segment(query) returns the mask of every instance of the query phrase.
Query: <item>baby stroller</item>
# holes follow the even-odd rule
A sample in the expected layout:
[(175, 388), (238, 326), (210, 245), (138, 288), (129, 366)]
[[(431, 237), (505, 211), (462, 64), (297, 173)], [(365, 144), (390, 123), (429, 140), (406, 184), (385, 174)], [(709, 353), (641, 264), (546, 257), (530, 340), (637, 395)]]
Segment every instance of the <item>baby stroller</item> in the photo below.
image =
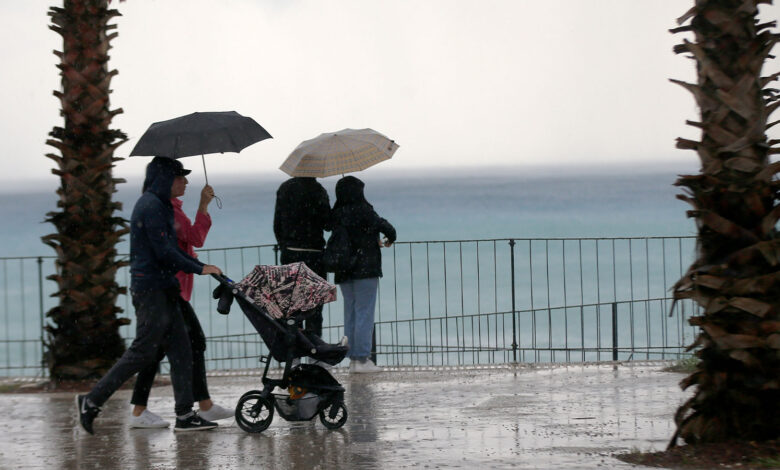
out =
[[(305, 311), (334, 300), (336, 296), (336, 288), (313, 272), (303, 262), (280, 266), (258, 266), (240, 282), (235, 283), (223, 275), (213, 275), (221, 284), (214, 290), (214, 298), (219, 300), (217, 310), (224, 315), (228, 313), (234, 299), (262, 338), (269, 350), (269, 355), (259, 358), (265, 365), (262, 379), (263, 389), (247, 391), (237, 402), (235, 414), (236, 422), (245, 432), (256, 433), (264, 431), (272, 422), (275, 410), (287, 421), (308, 421), (317, 416), (326, 428), (337, 429), (344, 425), (348, 416), (344, 400), (344, 387), (324, 368), (315, 364), (292, 365), (294, 359), (308, 357), (332, 365), (338, 364), (349, 351), (345, 341), (336, 345), (327, 344), (319, 336), (302, 331), (302, 323), (306, 316)], [(284, 365), (282, 377), (277, 379), (268, 377), (271, 357)], [(273, 393), (277, 386), (287, 393)]]

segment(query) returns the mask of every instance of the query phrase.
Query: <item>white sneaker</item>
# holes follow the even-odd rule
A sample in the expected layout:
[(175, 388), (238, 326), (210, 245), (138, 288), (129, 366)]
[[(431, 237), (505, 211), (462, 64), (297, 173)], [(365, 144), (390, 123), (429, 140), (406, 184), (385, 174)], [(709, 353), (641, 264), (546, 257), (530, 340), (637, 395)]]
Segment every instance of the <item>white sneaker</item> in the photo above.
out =
[(157, 428), (167, 428), (171, 424), (163, 419), (163, 418), (147, 409), (145, 409), (138, 417), (131, 414), (130, 423), (130, 428), (142, 428), (146, 429)]
[(345, 347), (343, 346), (348, 346), (349, 342), (348, 343), (348, 338), (347, 336), (343, 336), (340, 341), (339, 344), (339, 346)]
[(202, 410), (198, 411), (198, 415), (202, 418), (207, 421), (214, 421), (234, 417), (235, 413), (231, 410), (229, 410), (217, 404), (213, 404), (209, 410), (205, 411)]
[(383, 368), (376, 366), (369, 358), (364, 360), (359, 360), (351, 361), (350, 366), (350, 372), (359, 373), (370, 373), (381, 372)]

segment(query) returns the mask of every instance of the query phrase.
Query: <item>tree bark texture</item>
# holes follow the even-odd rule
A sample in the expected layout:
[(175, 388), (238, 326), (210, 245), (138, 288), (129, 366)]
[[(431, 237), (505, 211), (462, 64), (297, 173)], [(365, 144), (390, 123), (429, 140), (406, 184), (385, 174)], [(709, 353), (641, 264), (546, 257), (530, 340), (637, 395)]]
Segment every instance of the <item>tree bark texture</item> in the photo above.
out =
[(47, 327), (47, 361), (52, 379), (59, 380), (101, 377), (125, 350), (118, 328), (130, 321), (117, 315), (123, 311), (116, 304), (117, 296), (126, 292), (115, 280), (117, 270), (128, 263), (117, 259), (116, 244), (128, 231), (125, 219), (114, 215), (122, 203), (111, 201), (116, 185), (124, 181), (112, 177), (113, 164), (120, 159), (113, 156), (115, 149), (127, 139), (122, 132), (110, 128), (112, 118), (122, 110), (109, 110), (110, 80), (118, 72), (108, 69), (110, 42), (118, 34), (109, 32), (116, 27), (107, 23), (119, 12), (109, 8), (109, 0), (65, 0), (62, 8), (52, 7), (49, 12), (52, 23), (49, 27), (63, 37), (63, 50), (54, 54), (59, 57), (62, 89), (54, 92), (60, 103), (65, 127), (54, 127), (47, 143), (58, 150), (60, 154), (46, 154), (58, 165), (51, 171), (60, 178), (56, 211), (48, 213), (46, 221), (56, 226), (56, 233), (42, 237), (42, 241), (56, 250), (56, 274), (48, 277), (57, 282), (58, 290), (53, 295), (59, 298), (59, 305), (46, 313), (51, 322)]
[(696, 219), (698, 236), (696, 260), (674, 287), (674, 299), (694, 299), (701, 311), (689, 322), (699, 328), (699, 335), (690, 347), (700, 359), (697, 370), (681, 382), (683, 390), (695, 385), (694, 395), (675, 413), (676, 431), (670, 443), (672, 448), (680, 437), (688, 444), (734, 440), (766, 440), (778, 437), (780, 429), (780, 241), (777, 230), (779, 216), (777, 175), (780, 164), (771, 161), (771, 155), (779, 152), (767, 138), (768, 116), (780, 105), (776, 90), (764, 87), (779, 76), (761, 77), (762, 67), (779, 37), (770, 30), (775, 23), (759, 24), (758, 5), (772, 0), (696, 0), (695, 6), (677, 21), (681, 26), (671, 32), (693, 32), (694, 42), (685, 39), (674, 51), (687, 54), (695, 61), (698, 79), (695, 84), (672, 80), (692, 92), (700, 110), (700, 121), (687, 123), (701, 129), (701, 141), (678, 138), (677, 147), (696, 150), (701, 162), (701, 174), (680, 176), (676, 183), (686, 193), (677, 196), (691, 205), (688, 216)]

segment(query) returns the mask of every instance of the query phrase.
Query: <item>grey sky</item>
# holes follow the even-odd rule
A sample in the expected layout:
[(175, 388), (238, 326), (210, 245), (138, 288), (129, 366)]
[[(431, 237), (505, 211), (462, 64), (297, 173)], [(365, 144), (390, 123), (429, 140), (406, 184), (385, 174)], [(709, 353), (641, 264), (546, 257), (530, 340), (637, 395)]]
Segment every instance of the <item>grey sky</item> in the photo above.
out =
[[(400, 169), (449, 165), (567, 165), (592, 162), (595, 166), (655, 162), (661, 165), (695, 161), (695, 153), (673, 149), (676, 136), (696, 138), (698, 133), (683, 122), (698, 117), (693, 98), (667, 78), (694, 80), (694, 63), (671, 51), (682, 38), (667, 31), (693, 2), (678, 0), (332, 0), (269, 1), (249, 0), (130, 0), (111, 3), (124, 15), (116, 20), (119, 36), (113, 43), (110, 66), (120, 72), (112, 81), (112, 107), (125, 110), (113, 123), (131, 138), (116, 154), (124, 158), (150, 123), (197, 111), (235, 110), (258, 120), (274, 137), (236, 154), (206, 157), (210, 176), (238, 172), (246, 175), (273, 171), (298, 143), (326, 131), (370, 126), (397, 141), (401, 146), (394, 158), (381, 167)], [(60, 86), (53, 49), (61, 50), (61, 37), (48, 29), (47, 9), (55, 0), (0, 0), (0, 64), (0, 181), (49, 178), (53, 163), (42, 155), (55, 150), (43, 144), (50, 129), (61, 124), (57, 102), (51, 92)], [(137, 177), (148, 159), (136, 157), (117, 164), (117, 176)], [(777, 19), (778, 6), (762, 6), (763, 20)], [(183, 159), (186, 166), (197, 168), (197, 158)], [(779, 69), (774, 61), (766, 72)]]

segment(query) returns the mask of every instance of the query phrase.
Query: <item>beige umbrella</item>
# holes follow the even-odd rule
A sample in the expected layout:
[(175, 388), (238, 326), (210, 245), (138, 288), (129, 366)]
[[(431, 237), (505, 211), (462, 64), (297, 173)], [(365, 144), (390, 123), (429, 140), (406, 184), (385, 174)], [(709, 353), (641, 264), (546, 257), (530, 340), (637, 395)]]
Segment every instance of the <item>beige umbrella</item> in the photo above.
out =
[(324, 177), (360, 171), (380, 162), (391, 158), (399, 146), (387, 137), (371, 129), (345, 129), (336, 132), (324, 133), (314, 138), (303, 142), (297, 146), (279, 168), (290, 176), (309, 177)]

